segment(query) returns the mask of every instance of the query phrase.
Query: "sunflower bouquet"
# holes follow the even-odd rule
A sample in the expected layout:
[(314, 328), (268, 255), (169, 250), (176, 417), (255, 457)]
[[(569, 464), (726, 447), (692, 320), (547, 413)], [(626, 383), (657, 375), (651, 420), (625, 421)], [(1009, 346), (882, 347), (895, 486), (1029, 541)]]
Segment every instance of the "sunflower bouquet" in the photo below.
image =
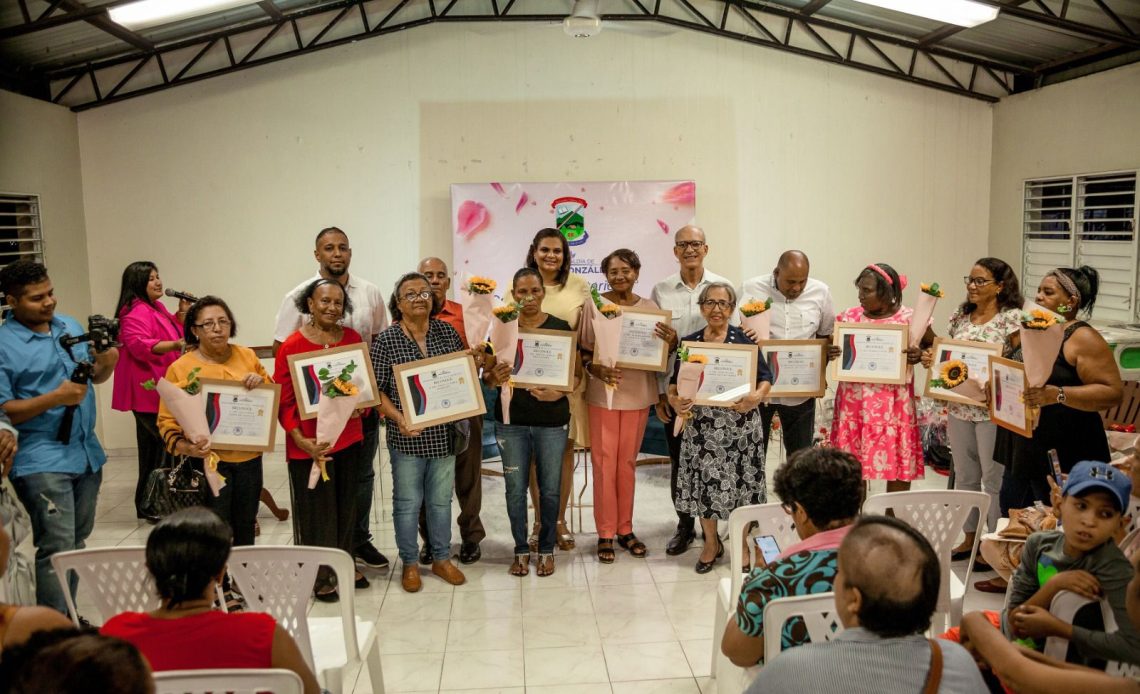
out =
[[(204, 442), (209, 444), (212, 432), (207, 418), (205, 398), (199, 378), (200, 367), (195, 367), (188, 372), (184, 383), (178, 384), (163, 378), (157, 380), (151, 379), (141, 384), (144, 389), (157, 391), (160, 398), (182, 430), (182, 435), (196, 446)], [(225, 478), (217, 472), (217, 465), (220, 459), (214, 451), (210, 450), (204, 461), (204, 469), (208, 484), (215, 498), (226, 483)]]
[(938, 300), (944, 296), (944, 292), (937, 282), (920, 284), (920, 291), (913, 310), (909, 326), (909, 347), (918, 347), (930, 324)]
[[(677, 393), (679, 397), (691, 400), (695, 398), (703, 382), (704, 370), (708, 362), (706, 355), (692, 353), (688, 346), (682, 345), (677, 352), (677, 357), (679, 361), (676, 382)], [(678, 415), (674, 418), (674, 435), (679, 436), (689, 420), (694, 416), (691, 408), (689, 411)]]
[(939, 374), (937, 378), (932, 378), (930, 382), (932, 386), (945, 389), (951, 389), (964, 383), (969, 376), (969, 370), (967, 364), (963, 361), (959, 359), (953, 359), (942, 364), (939, 370)]
[[(200, 367), (195, 367), (188, 372), (186, 383), (178, 387), (189, 395), (197, 395), (201, 390), (201, 385), (199, 378)], [(152, 378), (139, 384), (143, 389), (149, 391), (154, 391), (158, 389), (156, 381)]]
[[(317, 403), (317, 422), (315, 440), (319, 443), (327, 443), (331, 446), (339, 439), (362, 396), (360, 387), (351, 381), (357, 365), (351, 360), (336, 373), (327, 366), (320, 368), (316, 373), (321, 384), (320, 391), (321, 395)], [(319, 481), (329, 481), (325, 460), (314, 460), (310, 470), (308, 488), (314, 489)]]
[(1022, 312), (1020, 336), (1024, 366), (1029, 387), (1042, 387), (1049, 378), (1058, 354), (1062, 347), (1064, 339), (1064, 318), (1042, 307), (1034, 307)]
[(769, 296), (764, 302), (757, 299), (752, 299), (740, 306), (741, 320), (741, 327), (747, 331), (751, 331), (755, 336), (755, 340), (767, 340), (770, 336), (771, 313), (772, 300)]
[(942, 298), (946, 295), (937, 282), (931, 283), (921, 283), (920, 286), (921, 293), (927, 294), (936, 298)]
[(770, 297), (764, 301), (756, 299), (752, 299), (740, 306), (740, 311), (743, 317), (750, 317), (758, 315), (767, 311), (772, 307), (772, 300)]
[[(932, 368), (929, 385), (935, 388), (951, 391), (956, 395), (966, 398), (978, 404), (986, 403), (984, 379), (984, 374), (976, 375), (972, 374), (966, 362), (958, 358), (950, 358)], [(945, 354), (944, 358), (950, 355)]]
[(485, 276), (470, 276), (461, 286), (457, 294), (457, 298), (461, 304), (464, 333), (469, 343), (473, 345), (477, 344), (486, 338), (491, 324), (494, 297), (492, 293), (497, 286), (496, 281)]
[[(519, 326), (518, 319), (521, 312), (522, 304), (518, 302), (512, 302), (505, 305), (494, 308), (493, 315), (496, 320), (491, 320), (489, 340), (494, 358), (499, 362), (511, 366), (513, 375), (514, 371), (519, 339)], [(512, 387), (510, 379), (500, 387), (500, 396), (505, 424), (510, 424), (510, 406)]]
[(598, 291), (596, 286), (591, 286), (590, 291), (592, 301), (600, 314), (607, 319), (612, 319), (621, 315), (621, 310), (619, 306), (611, 302), (604, 301), (602, 297)]
[(490, 295), (498, 285), (494, 279), (478, 276), (472, 276), (463, 287), (466, 291), (472, 294), (485, 295)]
[(511, 303), (496, 307), (492, 311), (493, 316), (503, 323), (508, 323), (517, 320), (521, 309), (521, 304), (517, 302), (511, 302)]
[(1020, 318), (1022, 327), (1032, 330), (1046, 330), (1051, 327), (1064, 323), (1065, 319), (1061, 316), (1050, 311), (1042, 309), (1035, 309), (1028, 311), (1023, 311)]

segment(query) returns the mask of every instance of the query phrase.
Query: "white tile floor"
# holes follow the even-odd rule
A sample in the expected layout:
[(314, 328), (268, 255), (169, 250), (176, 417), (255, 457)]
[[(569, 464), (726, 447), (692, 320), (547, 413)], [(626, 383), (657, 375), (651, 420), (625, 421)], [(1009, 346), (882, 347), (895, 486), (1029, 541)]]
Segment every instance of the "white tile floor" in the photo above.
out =
[[(483, 520), (487, 530), (481, 562), (463, 567), (468, 583), (455, 589), (425, 571), (423, 593), (405, 594), (399, 585), (398, 568), (366, 572), (372, 587), (355, 592), (357, 609), (363, 618), (378, 620), (385, 682), (388, 692), (542, 692), (571, 694), (656, 692), (707, 693), (716, 581), (729, 573), (726, 559), (704, 577), (693, 572), (699, 544), (680, 557), (668, 557), (662, 550), (676, 523), (668, 493), (669, 473), (667, 465), (645, 465), (638, 470), (635, 530), (651, 549), (648, 558), (639, 560), (620, 552), (616, 564), (604, 565), (595, 560), (592, 509), (583, 509), (577, 549), (556, 555), (557, 573), (541, 580), (533, 572), (522, 580), (507, 574), (513, 548), (505, 509), (502, 477), (483, 477)], [(106, 467), (95, 529), (87, 545), (94, 547), (143, 544), (151, 526), (136, 521), (132, 498), (136, 474), (133, 451), (114, 456)], [(383, 450), (378, 503), (372, 526), (377, 546), (392, 559), (396, 554), (391, 518), (391, 476)], [(281, 452), (266, 457), (265, 482), (281, 506), (289, 506), (288, 484)], [(291, 521), (279, 522), (262, 506), (260, 544), (291, 544)], [(966, 597), (966, 609), (1000, 609), (1001, 597), (971, 591)], [(368, 677), (352, 672), (346, 680), (358, 694), (372, 692)], [(943, 488), (947, 479), (932, 473), (914, 488)], [(315, 605), (313, 614), (337, 615), (336, 605)], [(770, 455), (768, 478), (779, 463), (779, 455)], [(586, 481), (582, 469), (575, 477), (576, 493)], [(81, 590), (80, 612), (92, 615)], [(458, 549), (458, 533), (453, 532), (453, 548)], [(589, 487), (582, 500), (590, 502)]]

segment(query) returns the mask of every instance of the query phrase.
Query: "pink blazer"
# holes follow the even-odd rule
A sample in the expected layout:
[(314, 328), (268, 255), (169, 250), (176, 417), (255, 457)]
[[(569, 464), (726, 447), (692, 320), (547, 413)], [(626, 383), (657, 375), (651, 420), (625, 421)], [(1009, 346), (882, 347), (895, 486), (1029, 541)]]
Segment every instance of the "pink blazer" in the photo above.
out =
[(173, 314), (159, 301), (153, 306), (136, 299), (126, 306), (120, 314), (120, 355), (116, 366), (113, 390), (112, 406), (114, 410), (153, 413), (158, 412), (159, 398), (156, 392), (143, 389), (141, 383), (150, 379), (159, 379), (165, 374), (168, 366), (178, 358), (179, 352), (173, 351), (158, 356), (151, 351), (156, 342), (183, 339), (183, 329)]

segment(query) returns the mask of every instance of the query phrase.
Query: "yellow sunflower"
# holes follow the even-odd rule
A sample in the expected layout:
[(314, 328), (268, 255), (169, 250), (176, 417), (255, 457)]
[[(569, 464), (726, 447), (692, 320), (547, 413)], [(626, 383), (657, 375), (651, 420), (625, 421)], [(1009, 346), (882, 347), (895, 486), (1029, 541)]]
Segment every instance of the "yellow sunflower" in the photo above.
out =
[(962, 384), (968, 376), (968, 366), (961, 360), (952, 360), (943, 364), (940, 373), (942, 383), (944, 388), (950, 389)]

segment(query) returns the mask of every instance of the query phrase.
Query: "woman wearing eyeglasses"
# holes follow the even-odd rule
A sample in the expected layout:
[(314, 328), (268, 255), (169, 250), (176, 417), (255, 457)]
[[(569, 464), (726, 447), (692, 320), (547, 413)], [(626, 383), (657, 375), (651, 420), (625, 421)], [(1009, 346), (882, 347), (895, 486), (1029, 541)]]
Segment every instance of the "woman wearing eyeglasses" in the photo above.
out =
[[(232, 313), (226, 302), (216, 296), (204, 296), (187, 310), (184, 327), (187, 352), (172, 363), (166, 371), (165, 379), (177, 385), (185, 385), (192, 370), (198, 369), (197, 377), (241, 382), (248, 389), (273, 380), (250, 348), (229, 342), (238, 329)], [(220, 458), (216, 470), (227, 482), (216, 497), (207, 492), (206, 504), (231, 526), (235, 546), (254, 545), (254, 528), (263, 480), (262, 454), (253, 452), (211, 449), (207, 443), (195, 444), (184, 437), (182, 429), (164, 402), (160, 400), (157, 425), (167, 450), (175, 454), (203, 459), (212, 451)]]
[[(998, 258), (986, 257), (978, 260), (964, 279), (967, 297), (949, 319), (947, 336), (952, 339), (998, 344), (1003, 346), (1003, 353), (1009, 352), (1018, 342), (1021, 309), (1024, 302), (1016, 274), (1008, 264)], [(992, 498), (986, 522), (989, 530), (993, 531), (1000, 516), (999, 498), (1003, 467), (992, 459), (997, 428), (990, 418), (986, 407), (955, 403), (948, 403), (948, 434), (954, 469), (955, 489), (985, 492)], [(955, 561), (969, 558), (980, 520), (975, 513), (966, 521), (964, 540), (953, 550), (952, 557)], [(936, 356), (930, 348), (923, 352), (922, 363), (928, 370), (935, 364)]]
[[(727, 520), (732, 511), (741, 506), (765, 503), (766, 497), (763, 429), (759, 406), (766, 398), (771, 387), (772, 377), (764, 357), (758, 356), (756, 388), (728, 407), (695, 406), (693, 401), (679, 396), (676, 385), (677, 373), (675, 369), (669, 391), (669, 403), (678, 416), (692, 415), (682, 433), (676, 511), (700, 518), (705, 543), (695, 568), (698, 574), (708, 573), (725, 551), (716, 530), (718, 520)], [(728, 324), (736, 305), (735, 289), (728, 283), (714, 282), (705, 286), (698, 297), (706, 327), (682, 338), (683, 341), (754, 344), (741, 328)]]
[(463, 344), (456, 330), (446, 322), (432, 317), (442, 309), (442, 300), (434, 298), (428, 279), (419, 272), (410, 272), (397, 279), (388, 307), (394, 323), (378, 335), (371, 348), (371, 356), (381, 400), (380, 410), (387, 419), (387, 438), (393, 477), (393, 521), (399, 556), (403, 563), (402, 586), (406, 592), (417, 592), (423, 587), (418, 567), (418, 519), (421, 506), (425, 507), (433, 573), (452, 585), (464, 584), (466, 576), (450, 561), (451, 521), (451, 500), (455, 474), (454, 423), (412, 429), (405, 420), (393, 370), (396, 365), (463, 351)]

